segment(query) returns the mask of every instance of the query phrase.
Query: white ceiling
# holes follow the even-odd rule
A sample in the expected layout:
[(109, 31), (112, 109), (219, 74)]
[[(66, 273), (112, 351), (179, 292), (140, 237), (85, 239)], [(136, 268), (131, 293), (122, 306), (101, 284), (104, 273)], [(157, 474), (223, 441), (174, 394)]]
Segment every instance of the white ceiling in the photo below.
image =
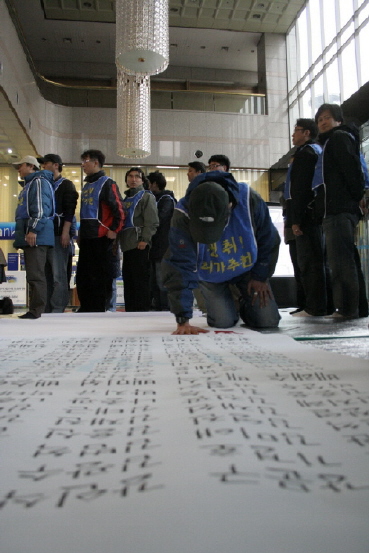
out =
[[(169, 0), (170, 44), (170, 68), (182, 67), (230, 69), (257, 72), (257, 45), (262, 32), (286, 33), (304, 4), (306, 0)], [(114, 59), (115, 43), (115, 0), (5, 0), (19, 33), (37, 72), (41, 75), (49, 78), (66, 77), (82, 79), (108, 79), (114, 82), (117, 76)], [(32, 145), (24, 136), (25, 132), (20, 126), (14, 113), (7, 113), (10, 108), (0, 99), (0, 162), (10, 162), (9, 156), (6, 152), (7, 140), (20, 156)]]
[[(286, 33), (306, 0), (169, 0), (170, 44), (177, 45), (170, 48), (170, 66), (215, 67), (253, 71), (257, 70), (256, 46), (262, 32)], [(41, 75), (49, 77), (63, 76), (85, 78), (115, 79), (116, 73), (114, 57), (115, 45), (115, 0), (5, 0), (18, 20), (20, 29), (37, 70)]]

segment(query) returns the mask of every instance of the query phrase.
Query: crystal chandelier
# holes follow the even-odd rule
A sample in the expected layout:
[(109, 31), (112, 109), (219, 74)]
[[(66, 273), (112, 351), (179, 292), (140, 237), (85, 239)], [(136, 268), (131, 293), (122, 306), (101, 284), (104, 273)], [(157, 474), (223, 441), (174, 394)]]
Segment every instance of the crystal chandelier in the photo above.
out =
[(117, 155), (134, 159), (148, 157), (151, 152), (151, 123), (150, 100), (150, 76), (162, 72), (167, 68), (169, 60), (169, 33), (168, 0), (116, 0), (116, 63), (118, 75), (117, 82)]
[(116, 0), (116, 67), (128, 74), (135, 74), (139, 73), (149, 75), (158, 74), (167, 68), (169, 61), (169, 33), (168, 10), (168, 0)]
[(151, 151), (151, 124), (150, 101), (150, 77), (147, 75), (129, 75), (118, 69), (117, 98), (117, 154), (124, 157), (136, 159), (147, 157)]

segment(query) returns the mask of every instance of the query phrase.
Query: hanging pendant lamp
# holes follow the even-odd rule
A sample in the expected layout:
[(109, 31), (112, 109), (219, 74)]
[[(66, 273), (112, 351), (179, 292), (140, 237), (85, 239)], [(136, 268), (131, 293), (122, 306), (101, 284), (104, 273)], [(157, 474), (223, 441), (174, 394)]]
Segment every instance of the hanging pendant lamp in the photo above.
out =
[(118, 69), (117, 98), (117, 154), (124, 157), (136, 159), (144, 158), (150, 155), (151, 151), (151, 132), (150, 87), (150, 77), (146, 75), (128, 75)]
[(169, 61), (169, 31), (168, 0), (116, 0), (116, 67), (127, 74), (141, 74), (152, 75), (160, 73), (167, 68)]

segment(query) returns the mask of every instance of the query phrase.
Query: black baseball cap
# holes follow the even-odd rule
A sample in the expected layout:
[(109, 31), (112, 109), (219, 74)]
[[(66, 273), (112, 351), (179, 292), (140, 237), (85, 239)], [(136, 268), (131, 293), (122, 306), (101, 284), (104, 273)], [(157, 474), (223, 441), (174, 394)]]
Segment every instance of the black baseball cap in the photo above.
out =
[(42, 158), (37, 158), (40, 164), (41, 163), (42, 164), (46, 162), (58, 163), (60, 165), (64, 165), (60, 156), (56, 154), (47, 154)]
[(189, 227), (192, 238), (197, 242), (207, 244), (215, 243), (220, 239), (224, 230), (229, 214), (229, 206), (230, 200), (228, 194), (222, 186), (212, 181), (208, 181), (201, 184), (192, 191), (189, 200)]

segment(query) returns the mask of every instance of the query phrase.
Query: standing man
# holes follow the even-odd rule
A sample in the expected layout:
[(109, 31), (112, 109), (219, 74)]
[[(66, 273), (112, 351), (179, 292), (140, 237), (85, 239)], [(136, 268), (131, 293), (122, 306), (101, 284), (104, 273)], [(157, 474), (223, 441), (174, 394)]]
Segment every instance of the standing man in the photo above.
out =
[(122, 270), (124, 286), (125, 311), (129, 312), (150, 311), (151, 306), (150, 293), (150, 265), (149, 254), (152, 238), (158, 227), (159, 221), (155, 197), (146, 187), (147, 180), (141, 168), (132, 166), (127, 172), (125, 176), (127, 187), (124, 200), (124, 207), (127, 219), (124, 229), (120, 234), (120, 243), (123, 254), (123, 261)]
[(319, 107), (315, 117), (319, 132), (319, 142), (323, 148), (323, 152), (319, 159), (314, 176), (313, 187), (316, 192), (315, 209), (317, 216), (323, 218), (323, 230), (325, 234), (328, 262), (331, 273), (333, 298), (335, 311), (332, 316), (339, 319), (346, 318), (355, 318), (368, 315), (368, 307), (360, 261), (355, 244), (355, 231), (361, 215), (359, 204), (364, 194), (364, 178), (360, 159), (359, 138), (357, 130), (343, 124), (343, 115), (340, 106), (333, 104), (324, 104)]
[(193, 162), (189, 162), (188, 165), (187, 177), (189, 182), (193, 182), (191, 181), (200, 174), (206, 172), (206, 168), (203, 162), (195, 161)]
[[(297, 120), (292, 137), (293, 145), (298, 147), (289, 168), (287, 176), (284, 195), (286, 202), (286, 226), (291, 228), (295, 238), (297, 261), (305, 294), (305, 309), (294, 313), (294, 317), (324, 316), (331, 313), (333, 309), (330, 288), (327, 284), (325, 257), (325, 249), (322, 230), (321, 221), (316, 221), (313, 216), (313, 208), (314, 194), (312, 188), (315, 166), (322, 149), (320, 145), (314, 143), (318, 130), (314, 120), (301, 118)], [(327, 308), (328, 296), (330, 300)]]
[(230, 168), (230, 161), (228, 157), (222, 154), (215, 154), (210, 157), (208, 161), (208, 171), (212, 171), (229, 172)]
[(170, 225), (174, 209), (177, 202), (172, 191), (166, 190), (166, 180), (164, 175), (158, 171), (148, 174), (149, 189), (155, 196), (159, 220), (159, 225), (152, 239), (152, 245), (149, 256), (151, 265), (150, 270), (150, 285), (154, 311), (168, 311), (169, 308), (166, 289), (163, 287), (161, 273), (161, 262), (169, 244), (168, 236), (169, 236)]
[(40, 170), (40, 165), (35, 157), (27, 155), (18, 162), (13, 163), (17, 170), (23, 182), (21, 191), (18, 198), (18, 204), (15, 215), (16, 222), (14, 248), (20, 248), (24, 250), (24, 255), (26, 271), (26, 277), (29, 288), (29, 311), (18, 317), (22, 319), (38, 319), (45, 310), (47, 295), (47, 286), (45, 268), (47, 262), (52, 262), (52, 251), (54, 244), (54, 233), (53, 218), (55, 212), (53, 182), (53, 175), (51, 171)]
[(45, 312), (59, 313), (63, 313), (68, 303), (69, 289), (67, 272), (70, 252), (71, 228), (74, 216), (78, 198), (78, 194), (74, 184), (69, 180), (62, 176), (63, 161), (58, 154), (47, 154), (39, 160), (44, 169), (52, 172), (54, 180), (55, 204), (56, 214), (54, 220), (55, 245), (52, 254), (52, 265), (47, 264), (48, 297)]
[[(199, 285), (206, 302), (208, 326), (226, 328), (234, 326), (240, 316), (247, 325), (255, 328), (278, 327), (280, 317), (268, 280), (275, 268), (280, 240), (277, 230), (272, 224), (267, 206), (258, 194), (244, 183), (237, 183), (231, 174), (216, 170), (196, 177), (189, 186), (185, 197), (180, 200), (174, 211), (169, 238), (169, 249), (163, 260), (163, 284), (167, 288), (171, 311), (176, 316), (177, 328), (174, 334), (198, 334), (204, 330), (190, 325), (193, 299), (192, 290)], [(240, 313), (237, 312), (230, 285), (235, 285), (241, 294)]]
[(122, 229), (124, 221), (123, 200), (117, 185), (111, 178), (107, 177), (102, 169), (105, 162), (105, 156), (100, 150), (86, 150), (81, 156), (83, 169), (86, 175), (85, 182), (81, 195), (80, 227), (79, 236), (79, 257), (76, 276), (77, 291), (81, 306), (78, 312), (103, 312), (108, 309), (112, 293), (112, 285), (113, 277), (112, 272), (113, 246), (118, 232)]

